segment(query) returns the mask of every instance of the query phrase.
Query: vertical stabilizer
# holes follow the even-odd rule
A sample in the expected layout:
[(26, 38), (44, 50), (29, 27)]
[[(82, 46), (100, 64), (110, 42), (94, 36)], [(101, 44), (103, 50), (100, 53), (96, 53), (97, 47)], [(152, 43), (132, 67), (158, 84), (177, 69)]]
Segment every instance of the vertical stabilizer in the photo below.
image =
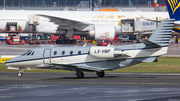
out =
[(180, 20), (180, 14), (179, 16), (180, 12), (180, 0), (166, 0), (167, 8), (169, 13), (170, 19), (175, 19), (175, 21), (176, 21)]
[(161, 21), (161, 22), (155, 30), (149, 39), (150, 40), (144, 41), (142, 42), (145, 43), (147, 45), (149, 44), (150, 46), (150, 44), (154, 46), (160, 46), (160, 47), (164, 46), (168, 46), (170, 41), (172, 31), (174, 23), (174, 19), (165, 19)]

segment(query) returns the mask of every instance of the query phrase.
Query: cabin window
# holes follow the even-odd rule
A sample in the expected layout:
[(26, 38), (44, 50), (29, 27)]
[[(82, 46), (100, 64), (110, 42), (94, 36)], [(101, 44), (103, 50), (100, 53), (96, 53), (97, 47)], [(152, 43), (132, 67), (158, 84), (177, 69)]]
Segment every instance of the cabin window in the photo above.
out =
[(65, 55), (65, 51), (62, 51), (62, 55)]
[(81, 53), (81, 51), (78, 51), (78, 55), (82, 54)]
[(73, 51), (70, 51), (70, 55), (73, 55)]
[(30, 54), (33, 55), (34, 55), (34, 51)]
[(54, 51), (54, 55), (57, 55), (57, 51)]

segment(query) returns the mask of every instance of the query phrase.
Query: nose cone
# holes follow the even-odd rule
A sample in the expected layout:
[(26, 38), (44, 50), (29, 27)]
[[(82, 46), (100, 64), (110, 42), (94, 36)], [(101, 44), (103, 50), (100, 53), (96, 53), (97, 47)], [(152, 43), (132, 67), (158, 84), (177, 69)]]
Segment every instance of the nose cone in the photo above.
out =
[(11, 59), (5, 62), (5, 66), (9, 67), (13, 66), (16, 66), (16, 64), (13, 59)]
[(9, 60), (5, 62), (5, 66), (8, 66), (6, 67), (10, 66), (10, 60)]

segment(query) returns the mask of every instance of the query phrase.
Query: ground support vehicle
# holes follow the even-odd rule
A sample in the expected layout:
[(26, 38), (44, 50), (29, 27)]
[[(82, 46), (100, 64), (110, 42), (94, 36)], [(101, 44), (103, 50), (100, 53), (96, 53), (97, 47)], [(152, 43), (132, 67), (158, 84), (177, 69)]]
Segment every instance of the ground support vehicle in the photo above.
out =
[(75, 39), (71, 38), (67, 38), (64, 36), (60, 36), (59, 39), (56, 40), (56, 44), (76, 44), (77, 42)]
[(25, 43), (23, 42), (25, 41), (21, 40), (21, 36), (17, 34), (22, 32), (22, 29), (20, 25), (18, 26), (16, 22), (8, 22), (6, 25), (6, 31), (8, 34), (7, 41), (6, 39), (6, 44), (11, 45), (22, 45)]

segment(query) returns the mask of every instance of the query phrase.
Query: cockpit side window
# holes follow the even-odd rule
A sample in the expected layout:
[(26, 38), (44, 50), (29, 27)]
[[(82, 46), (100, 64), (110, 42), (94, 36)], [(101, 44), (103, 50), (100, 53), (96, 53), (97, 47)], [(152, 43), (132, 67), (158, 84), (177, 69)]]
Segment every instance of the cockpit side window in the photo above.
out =
[(27, 56), (29, 56), (32, 52), (31, 50), (28, 54), (27, 52)]
[(24, 56), (30, 52), (30, 50), (29, 50), (23, 54), (21, 55)]
[(34, 55), (34, 51), (30, 54), (33, 55)]

